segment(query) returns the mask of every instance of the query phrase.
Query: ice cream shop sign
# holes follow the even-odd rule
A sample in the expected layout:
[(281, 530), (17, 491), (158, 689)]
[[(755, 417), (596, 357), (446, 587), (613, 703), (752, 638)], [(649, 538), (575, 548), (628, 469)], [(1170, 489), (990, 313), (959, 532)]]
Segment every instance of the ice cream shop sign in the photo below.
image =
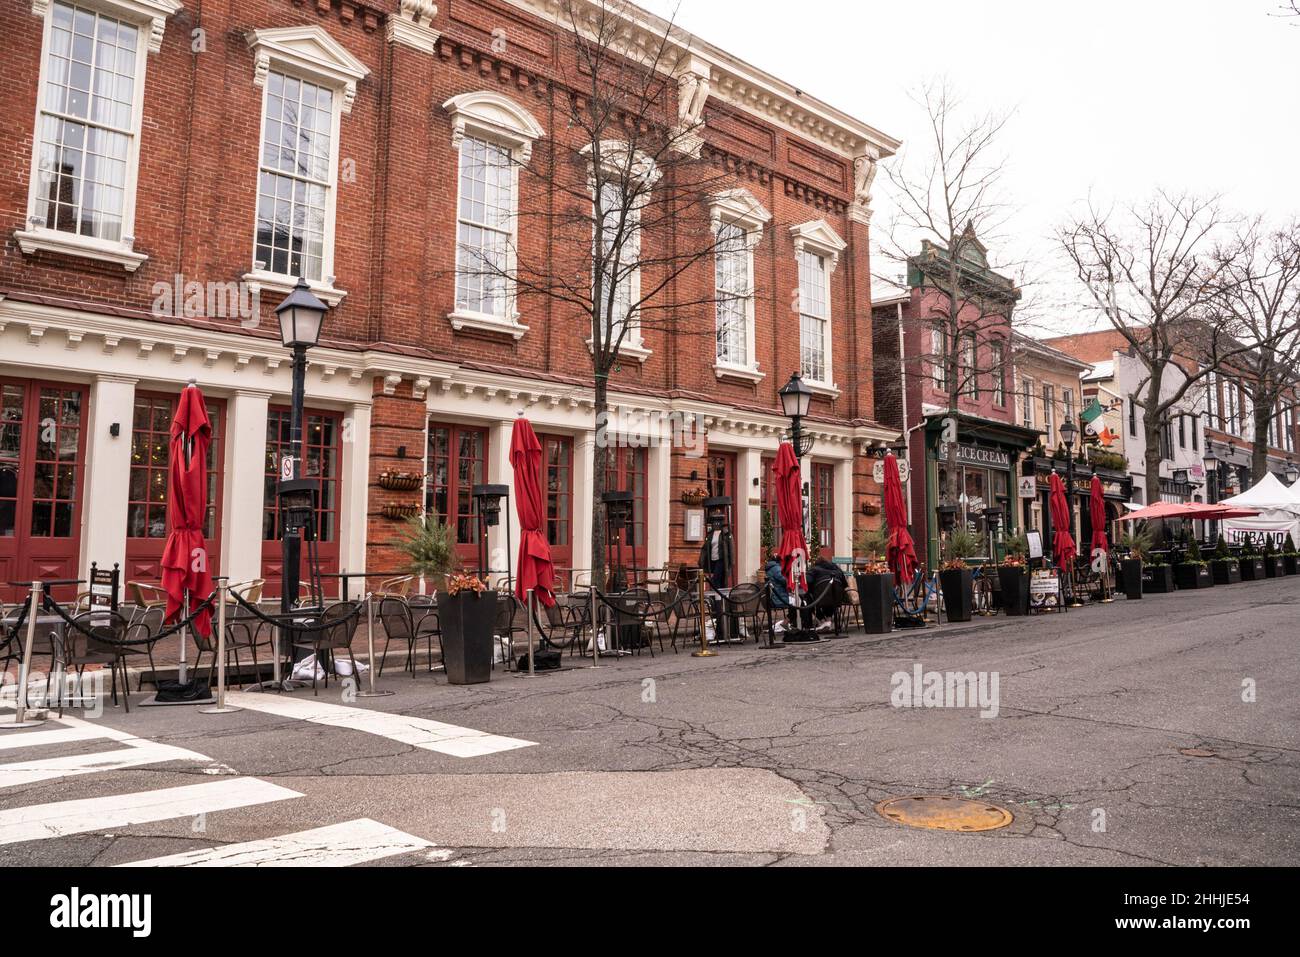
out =
[[(1009, 470), (1011, 466), (1010, 454), (1005, 450), (972, 445), (958, 444), (957, 449), (957, 464), (1005, 470)], [(937, 457), (940, 462), (946, 462), (949, 452), (947, 444), (941, 442), (937, 449)]]

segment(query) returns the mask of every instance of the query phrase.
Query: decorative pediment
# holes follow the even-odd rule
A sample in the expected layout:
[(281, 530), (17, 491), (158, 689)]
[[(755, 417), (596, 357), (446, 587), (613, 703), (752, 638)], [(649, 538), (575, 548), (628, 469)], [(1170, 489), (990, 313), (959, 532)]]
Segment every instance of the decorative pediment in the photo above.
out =
[(476, 134), (509, 145), (517, 162), (524, 165), (528, 162), (534, 142), (545, 135), (544, 130), (526, 109), (510, 98), (500, 94), (484, 91), (460, 94), (447, 100), (442, 107), (452, 115), (453, 129), (453, 145), (458, 146), (466, 133)]
[(837, 265), (839, 254), (849, 245), (823, 218), (815, 221), (794, 226), (790, 229), (794, 242), (796, 253), (806, 250), (829, 257), (833, 268)]
[[(155, 53), (159, 52), (167, 18), (182, 9), (182, 4), (177, 0), (99, 0), (99, 6), (107, 12), (144, 28), (148, 34), (148, 51)], [(33, 14), (44, 18), (49, 8), (50, 0), (32, 0), (31, 6)]]
[(290, 27), (249, 31), (247, 42), (255, 57), (255, 85), (264, 86), (266, 75), (273, 64), (341, 91), (343, 113), (349, 113), (356, 93), (356, 84), (370, 73), (369, 68), (318, 25), (301, 25)]
[(714, 231), (724, 222), (736, 223), (750, 235), (751, 241), (756, 243), (761, 238), (763, 227), (772, 220), (772, 215), (748, 189), (737, 188), (714, 194), (710, 199), (711, 218)]

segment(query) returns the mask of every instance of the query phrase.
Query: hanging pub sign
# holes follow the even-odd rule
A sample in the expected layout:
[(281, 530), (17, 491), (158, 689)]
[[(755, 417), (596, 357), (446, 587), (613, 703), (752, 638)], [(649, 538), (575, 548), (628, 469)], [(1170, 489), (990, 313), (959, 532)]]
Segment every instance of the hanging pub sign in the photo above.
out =
[[(979, 446), (958, 444), (956, 458), (957, 464), (1009, 470), (1011, 466), (1010, 454), (1004, 450)], [(948, 443), (940, 443), (938, 447), (938, 457), (940, 461), (946, 460), (948, 452)]]
[[(897, 465), (901, 484), (906, 484), (910, 477), (910, 463), (905, 459), (897, 459)], [(884, 480), (884, 462), (881, 460), (876, 460), (873, 465), (873, 480), (878, 484), (883, 484)]]
[(1031, 500), (1037, 497), (1037, 480), (1035, 476), (1031, 475), (1029, 476), (1022, 476), (1018, 481), (1018, 497), (1021, 499)]

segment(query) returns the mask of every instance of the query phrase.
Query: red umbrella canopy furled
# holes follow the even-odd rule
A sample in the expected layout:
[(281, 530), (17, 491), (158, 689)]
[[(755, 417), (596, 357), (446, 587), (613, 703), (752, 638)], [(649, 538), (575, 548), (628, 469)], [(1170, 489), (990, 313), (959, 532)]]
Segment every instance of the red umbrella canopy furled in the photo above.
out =
[(802, 575), (797, 583), (791, 579), (796, 556), (806, 565), (808, 553), (808, 547), (803, 532), (802, 499), (802, 478), (799, 463), (790, 444), (781, 443), (774, 467), (778, 512), (778, 516), (782, 529), (782, 536), (777, 551), (785, 577), (791, 588), (806, 588), (806, 581)]
[(1076, 544), (1069, 530), (1070, 522), (1069, 508), (1066, 499), (1064, 487), (1059, 475), (1053, 472), (1050, 477), (1050, 491), (1049, 504), (1054, 532), (1053, 539), (1053, 550), (1058, 566), (1064, 570), (1069, 569), (1078, 552)]
[[(192, 607), (207, 599), (212, 591), (212, 577), (203, 531), (207, 510), (207, 457), (212, 431), (203, 395), (197, 387), (191, 385), (182, 391), (170, 433), (170, 452), (168, 518), (169, 532), (162, 555), (162, 586), (167, 595), (166, 620), (171, 622), (180, 614), (187, 592)], [(199, 611), (194, 621), (195, 632), (206, 639), (211, 633), (210, 610)]]
[(1108, 553), (1110, 546), (1105, 532), (1106, 522), (1106, 513), (1101, 480), (1097, 475), (1093, 475), (1091, 482), (1090, 499), (1090, 515), (1092, 531), (1091, 548), (1093, 552), (1099, 549)]
[(545, 607), (554, 606), (554, 572), (549, 544), (543, 531), (544, 511), (542, 448), (529, 421), (521, 416), (514, 423), (509, 457), (514, 473), (515, 504), (521, 527), (516, 594), (521, 601), (527, 601), (527, 594), (530, 588)]
[(914, 543), (907, 526), (907, 514), (896, 456), (890, 452), (884, 459), (883, 491), (885, 518), (888, 531), (887, 562), (898, 583), (909, 583), (914, 577), (918, 564)]

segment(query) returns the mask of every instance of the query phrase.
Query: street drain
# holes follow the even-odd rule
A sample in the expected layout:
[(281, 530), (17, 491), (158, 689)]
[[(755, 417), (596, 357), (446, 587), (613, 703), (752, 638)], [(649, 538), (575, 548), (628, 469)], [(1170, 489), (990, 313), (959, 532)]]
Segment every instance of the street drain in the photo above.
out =
[(1200, 748), (1186, 748), (1180, 750), (1180, 754), (1191, 757), (1201, 758), (1218, 757), (1216, 751)]
[(912, 827), (964, 832), (988, 831), (1004, 827), (1012, 823), (1013, 815), (1004, 808), (980, 802), (945, 796), (910, 796), (883, 801), (874, 806), (878, 814), (897, 823)]

